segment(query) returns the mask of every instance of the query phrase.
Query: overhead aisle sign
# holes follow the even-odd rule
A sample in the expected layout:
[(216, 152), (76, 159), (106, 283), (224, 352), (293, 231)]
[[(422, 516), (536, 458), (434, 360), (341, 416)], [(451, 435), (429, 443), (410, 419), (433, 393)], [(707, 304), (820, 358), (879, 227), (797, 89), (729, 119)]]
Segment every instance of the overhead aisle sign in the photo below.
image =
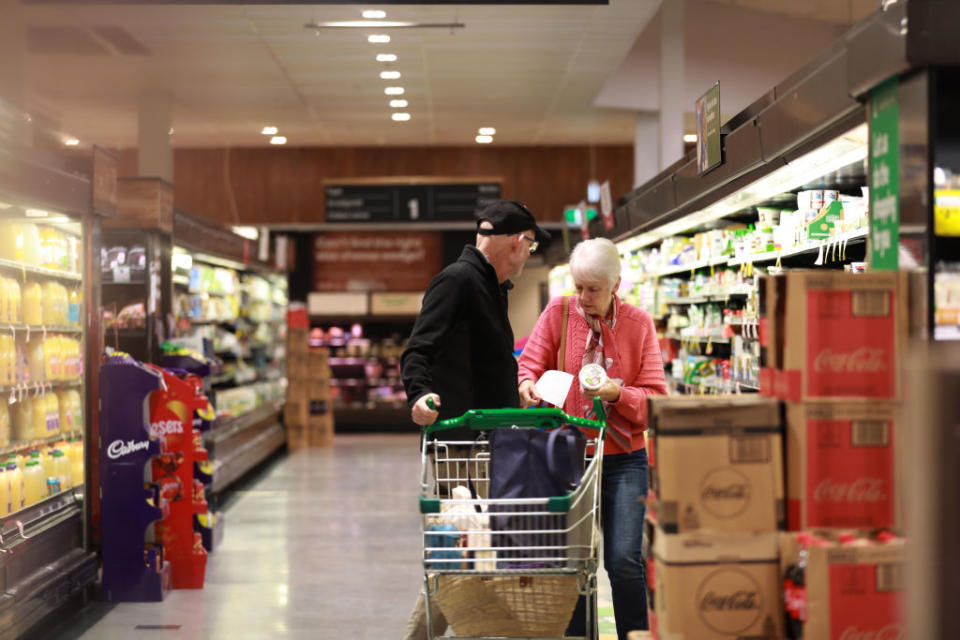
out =
[(721, 164), (722, 159), (720, 127), (720, 91), (718, 82), (696, 102), (697, 130), (697, 165), (699, 174), (703, 174), (708, 172)]
[(898, 79), (894, 77), (872, 90), (870, 102), (870, 133), (869, 146), (870, 170), (870, 267), (876, 270), (898, 270), (899, 217), (899, 131)]
[(501, 186), (499, 182), (489, 181), (437, 183), (433, 184), (413, 182), (409, 183), (377, 181), (364, 182), (359, 181), (330, 182), (325, 185), (325, 222), (331, 223), (438, 222), (474, 221), (476, 214), (501, 197)]

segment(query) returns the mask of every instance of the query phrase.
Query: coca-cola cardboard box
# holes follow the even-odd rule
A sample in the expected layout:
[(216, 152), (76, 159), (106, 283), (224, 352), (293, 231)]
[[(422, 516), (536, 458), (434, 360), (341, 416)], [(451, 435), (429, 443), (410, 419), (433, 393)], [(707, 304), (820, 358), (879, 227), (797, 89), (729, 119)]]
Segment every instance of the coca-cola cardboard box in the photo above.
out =
[(651, 442), (651, 478), (648, 502), (664, 531), (671, 533), (695, 531), (738, 532), (777, 531), (785, 526), (783, 467), (782, 423), (780, 403), (774, 399), (755, 396), (728, 396), (706, 397), (658, 396), (649, 398), (648, 425)]
[(742, 638), (774, 640), (783, 637), (782, 607), (777, 533), (741, 534), (668, 534), (654, 526), (651, 544), (653, 569), (650, 589), (651, 635), (662, 640), (737, 640)]
[(897, 527), (898, 499), (894, 447), (897, 436), (897, 405), (891, 402), (868, 400), (846, 400), (786, 404), (787, 432), (787, 521), (790, 531), (809, 529), (876, 529)]
[[(902, 611), (904, 546), (902, 538), (886, 543), (871, 543), (861, 540), (854, 543), (824, 542), (810, 547), (804, 577), (805, 586), (791, 596), (805, 601), (806, 620), (803, 626), (805, 640), (907, 640)], [(784, 534), (781, 545), (783, 571), (797, 560), (800, 547), (794, 534)]]
[(897, 399), (900, 392), (899, 370), (902, 349), (907, 337), (908, 321), (907, 307), (908, 291), (906, 275), (895, 272), (875, 272), (856, 274), (827, 270), (795, 270), (774, 278), (775, 282), (762, 284), (768, 338), (767, 365), (773, 372), (765, 375), (765, 380), (772, 381), (773, 393), (784, 400), (799, 402), (806, 399), (860, 397)]

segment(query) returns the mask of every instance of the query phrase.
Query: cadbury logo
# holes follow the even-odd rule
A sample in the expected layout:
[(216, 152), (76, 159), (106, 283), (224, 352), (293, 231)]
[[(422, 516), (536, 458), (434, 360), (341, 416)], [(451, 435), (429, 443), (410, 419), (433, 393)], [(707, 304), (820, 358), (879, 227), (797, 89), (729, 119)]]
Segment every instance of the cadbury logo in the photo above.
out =
[(876, 503), (884, 501), (887, 497), (884, 488), (884, 481), (879, 478), (860, 478), (851, 482), (836, 482), (829, 478), (824, 478), (814, 492), (814, 499), (818, 502)]
[(861, 630), (855, 625), (846, 628), (840, 636), (839, 640), (904, 640), (905, 636), (905, 630), (902, 624), (897, 623), (893, 623), (885, 626), (878, 630)]
[(758, 610), (760, 607), (758, 595), (757, 591), (749, 591), (741, 590), (726, 594), (717, 594), (711, 591), (705, 594), (700, 603), (700, 612), (739, 611)]
[(821, 351), (814, 360), (814, 370), (819, 373), (831, 372), (836, 373), (874, 373), (888, 370), (885, 360), (885, 351), (881, 349), (862, 347), (854, 351), (847, 353), (835, 352), (828, 348)]
[(112, 459), (116, 459), (142, 449), (144, 450), (149, 447), (149, 440), (139, 442), (131, 440), (124, 443), (124, 440), (115, 440), (108, 446), (107, 453), (108, 457)]

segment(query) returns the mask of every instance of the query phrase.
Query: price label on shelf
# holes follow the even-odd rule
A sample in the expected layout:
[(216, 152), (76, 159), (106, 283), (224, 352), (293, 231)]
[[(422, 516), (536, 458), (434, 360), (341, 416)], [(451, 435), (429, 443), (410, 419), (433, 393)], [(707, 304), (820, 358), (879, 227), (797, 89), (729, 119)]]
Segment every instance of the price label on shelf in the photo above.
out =
[(129, 283), (131, 280), (131, 270), (130, 266), (113, 266), (113, 281), (116, 283)]

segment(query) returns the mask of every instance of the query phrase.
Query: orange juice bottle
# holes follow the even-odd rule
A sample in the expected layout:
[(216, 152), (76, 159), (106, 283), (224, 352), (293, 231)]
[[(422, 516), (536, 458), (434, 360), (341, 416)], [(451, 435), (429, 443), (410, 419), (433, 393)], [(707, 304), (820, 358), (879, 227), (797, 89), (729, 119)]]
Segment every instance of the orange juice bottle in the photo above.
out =
[(47, 410), (46, 401), (44, 396), (34, 397), (32, 405), (31, 424), (31, 429), (30, 433), (32, 439), (42, 439), (46, 437), (47, 433)]
[(23, 475), (17, 464), (11, 462), (6, 465), (5, 475), (9, 485), (10, 502), (11, 506), (10, 513), (18, 511), (24, 507), (24, 486)]
[(23, 473), (24, 495), (24, 506), (30, 506), (40, 501), (45, 497), (46, 479), (44, 470), (37, 460), (30, 460), (26, 465)]
[(54, 462), (54, 475), (59, 479), (61, 490), (65, 490), (73, 486), (72, 473), (70, 461), (60, 449), (54, 449), (51, 455)]
[(71, 456), (70, 461), (72, 481), (74, 486), (85, 484), (84, 468), (82, 442), (79, 447), (79, 457)]
[(14, 407), (12, 419), (12, 439), (16, 442), (28, 441), (33, 439), (33, 401), (31, 397), (27, 396), (13, 406)]
[(15, 342), (12, 335), (5, 333), (0, 333), (0, 385), (13, 385), (17, 383), (16, 354)]
[(21, 298), (21, 289), (20, 284), (15, 280), (11, 279), (7, 280), (8, 294), (8, 313), (11, 323), (22, 323)]
[(41, 266), (40, 236), (38, 228), (35, 224), (29, 223), (22, 223), (22, 243), (19, 244), (22, 246), (22, 256), (19, 260), (28, 265), (35, 266)]
[(11, 419), (7, 403), (0, 400), (0, 447), (4, 447), (9, 446), (11, 438)]
[(10, 315), (10, 302), (9, 297), (10, 295), (9, 280), (5, 278), (0, 278), (0, 322), (5, 323), (12, 322)]
[(60, 435), (61, 431), (59, 403), (58, 397), (56, 393), (48, 393), (42, 396), (45, 406), (46, 430), (45, 438)]
[(11, 506), (10, 501), (10, 487), (8, 479), (6, 476), (4, 465), (0, 465), (0, 517), (4, 516), (10, 513)]
[(27, 370), (27, 375), (26, 380), (32, 384), (38, 382), (45, 382), (46, 376), (47, 363), (45, 358), (44, 345), (44, 341), (42, 337), (38, 336), (33, 338), (26, 344)]
[(42, 285), (41, 306), (41, 310), (42, 324), (49, 326), (61, 324), (59, 315), (57, 291), (59, 286), (56, 282), (48, 281)]
[(22, 290), (21, 311), (23, 323), (35, 325), (42, 325), (44, 321), (43, 314), (42, 300), (43, 296), (41, 286), (35, 281), (27, 281)]
[(56, 381), (64, 379), (63, 370), (63, 357), (62, 342), (60, 336), (54, 335), (46, 338), (43, 342), (44, 377), (48, 381)]

